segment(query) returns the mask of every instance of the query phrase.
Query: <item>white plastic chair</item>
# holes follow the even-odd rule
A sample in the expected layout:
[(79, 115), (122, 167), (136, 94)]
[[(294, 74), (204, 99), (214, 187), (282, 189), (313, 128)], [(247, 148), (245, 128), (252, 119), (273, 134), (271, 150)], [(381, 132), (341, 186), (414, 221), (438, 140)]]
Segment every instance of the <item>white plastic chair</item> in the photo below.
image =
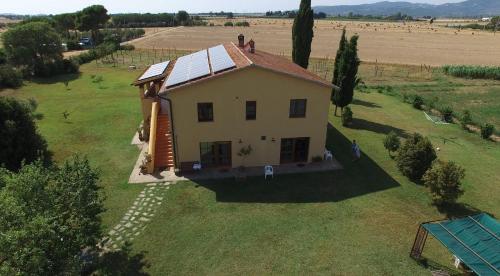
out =
[(333, 156), (332, 152), (326, 149), (325, 148), (324, 155), (324, 160), (333, 160)]
[(193, 166), (193, 170), (195, 171), (199, 171), (203, 168), (202, 167), (201, 163), (194, 163)]
[(267, 165), (264, 167), (265, 175), (265, 179), (267, 179), (267, 176), (271, 176), (272, 179), (273, 177), (273, 167), (269, 165)]

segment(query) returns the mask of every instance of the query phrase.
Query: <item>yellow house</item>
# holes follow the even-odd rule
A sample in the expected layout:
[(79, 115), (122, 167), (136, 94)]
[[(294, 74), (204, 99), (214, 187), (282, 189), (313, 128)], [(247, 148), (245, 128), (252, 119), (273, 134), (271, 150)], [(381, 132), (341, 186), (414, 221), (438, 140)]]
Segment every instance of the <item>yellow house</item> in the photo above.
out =
[(231, 168), (311, 162), (314, 157), (323, 157), (325, 147), (330, 97), (333, 86), (318, 76), (283, 58), (256, 49), (254, 41), (244, 42), (244, 37), (240, 34), (238, 44), (228, 43), (197, 52), (171, 61), (154, 65), (149, 68), (133, 83), (140, 88), (140, 95), (144, 120), (143, 137), (149, 141), (148, 157), (146, 161), (148, 172), (165, 168), (186, 171), (192, 170), (194, 164), (200, 163), (203, 168), (218, 167)]

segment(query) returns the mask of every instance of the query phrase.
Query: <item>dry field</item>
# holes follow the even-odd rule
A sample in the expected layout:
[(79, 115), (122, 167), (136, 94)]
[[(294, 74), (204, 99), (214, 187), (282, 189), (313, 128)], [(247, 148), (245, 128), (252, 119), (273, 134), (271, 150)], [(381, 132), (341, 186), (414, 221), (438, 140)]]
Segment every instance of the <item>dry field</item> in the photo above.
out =
[[(431, 25), (426, 22), (412, 22), (408, 23), (392, 22), (329, 21), (323, 20), (315, 22), (315, 36), (312, 48), (312, 56), (317, 58), (332, 57), (336, 52), (342, 29), (346, 28), (349, 35), (356, 33), (360, 35), (359, 45), (360, 57), (363, 61), (402, 64), (412, 64), (417, 65), (424, 64), (436, 66), (446, 64), (500, 65), (500, 34), (474, 30), (457, 30), (444, 27), (439, 24)], [(236, 41), (237, 34), (244, 33), (247, 39), (253, 38), (258, 48), (267, 51), (278, 54), (291, 55), (291, 32), (292, 20), (286, 19), (246, 19), (251, 23), (251, 27), (225, 27), (221, 26), (227, 19), (216, 19), (211, 21), (216, 26), (212, 27), (189, 27), (169, 28), (148, 30), (146, 37), (132, 42), (138, 48), (169, 48), (187, 50), (196, 50), (228, 41)], [(241, 21), (240, 18), (232, 21)]]

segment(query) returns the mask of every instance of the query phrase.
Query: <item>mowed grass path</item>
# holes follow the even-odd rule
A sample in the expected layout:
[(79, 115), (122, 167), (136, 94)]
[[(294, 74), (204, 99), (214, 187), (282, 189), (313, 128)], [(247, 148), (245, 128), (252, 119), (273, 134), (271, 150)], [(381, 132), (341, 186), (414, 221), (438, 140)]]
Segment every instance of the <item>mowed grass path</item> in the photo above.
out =
[[(376, 93), (367, 94), (357, 93), (355, 102), (352, 106), (356, 118), (352, 128), (341, 127), (338, 118), (331, 115), (330, 119), (334, 127), (329, 130), (328, 145), (345, 167), (341, 172), (280, 176), (271, 181), (265, 181), (261, 178), (251, 178), (244, 182), (225, 181), (183, 182), (172, 186), (152, 222), (133, 244), (135, 252), (145, 251), (145, 259), (151, 266), (146, 270), (153, 275), (176, 274), (296, 274), (309, 273), (367, 275), (378, 274), (409, 275), (429, 273), (407, 257), (419, 222), (445, 217), (429, 203), (430, 198), (425, 188), (410, 182), (398, 172), (394, 161), (390, 159), (381, 142), (387, 131), (394, 130), (402, 135), (417, 131), (430, 137), (436, 147), (441, 147), (440, 158), (453, 160), (466, 168), (465, 193), (461, 200), (469, 211), (474, 208), (499, 216), (500, 212), (499, 174), (497, 170), (500, 159), (500, 151), (497, 144), (481, 140), (477, 135), (464, 132), (456, 125), (436, 126), (425, 120), (422, 113), (401, 102), (396, 98)], [(101, 181), (107, 196), (104, 220), (106, 228), (113, 227), (125, 213), (144, 186), (126, 183), (139, 151), (129, 143), (140, 120), (140, 108), (136, 89), (129, 84), (139, 72), (89, 65), (82, 66), (82, 75), (70, 80), (68, 92), (63, 83), (68, 77), (55, 78), (49, 83), (30, 83), (18, 90), (3, 90), (0, 95), (12, 95), (22, 98), (35, 98), (39, 103), (38, 111), (45, 117), (39, 121), (40, 130), (47, 139), (56, 161), (61, 161), (76, 152), (84, 154), (101, 170)], [(435, 241), (430, 241), (424, 254), (439, 264), (451, 266), (450, 254)], [(361, 162), (352, 163), (350, 159), (350, 142), (353, 138), (358, 140), (364, 153)], [(105, 79), (100, 86), (92, 82), (91, 74), (101, 75)], [(63, 111), (69, 112), (68, 120), (63, 118)]]

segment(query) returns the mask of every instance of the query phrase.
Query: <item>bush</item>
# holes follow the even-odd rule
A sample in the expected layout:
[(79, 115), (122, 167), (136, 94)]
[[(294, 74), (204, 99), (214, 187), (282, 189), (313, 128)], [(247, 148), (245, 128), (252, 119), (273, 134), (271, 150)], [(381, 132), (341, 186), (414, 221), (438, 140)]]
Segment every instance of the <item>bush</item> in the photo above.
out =
[(68, 40), (66, 43), (68, 51), (70, 51), (81, 50), (82, 48), (78, 41), (76, 40)]
[(446, 105), (441, 111), (444, 121), (448, 123), (452, 123), (453, 121), (453, 109), (451, 107), (447, 106)]
[(243, 22), (237, 22), (236, 21), (235, 26), (242, 27), (250, 27), (250, 23), (246, 21), (241, 21)]
[(126, 45), (121, 45), (120, 48), (120, 50), (129, 51), (135, 50), (135, 46), (131, 44), (124, 44)]
[(489, 139), (489, 137), (493, 134), (494, 130), (495, 129), (493, 125), (487, 123), (481, 126), (481, 137), (484, 139)]
[(23, 82), (23, 77), (21, 72), (15, 70), (12, 66), (5, 64), (2, 65), (0, 65), (0, 86), (8, 87), (12, 88), (16, 88), (21, 86)]
[(231, 22), (225, 22), (224, 25), (226, 27), (232, 27), (235, 25)]
[(468, 129), (467, 125), (469, 125), (473, 123), (472, 118), (470, 111), (466, 110), (465, 110), (460, 120), (461, 121), (461, 125), (463, 129)]
[(401, 143), (399, 138), (395, 132), (393, 131), (391, 131), (385, 138), (383, 142), (385, 148), (388, 150), (389, 154), (391, 154), (391, 152), (396, 152), (399, 148)]
[(424, 101), (422, 97), (418, 95), (415, 95), (413, 101), (412, 106), (413, 104), (413, 107), (420, 110), (422, 109), (422, 105), (424, 104)]
[(7, 54), (6, 54), (4, 49), (2, 48), (0, 48), (0, 65), (7, 63)]
[(51, 62), (45, 63), (37, 63), (35, 67), (34, 72), (35, 76), (44, 77), (48, 77), (60, 74), (78, 73), (79, 69), (79, 64), (73, 59), (60, 59)]
[(445, 204), (452, 204), (465, 192), (461, 189), (461, 185), (460, 181), (465, 177), (465, 170), (453, 162), (448, 162), (438, 161), (433, 164), (432, 168), (427, 171), (422, 178), (424, 185), (428, 187), (432, 195), (433, 202), (438, 205)]
[(341, 117), (342, 124), (343, 126), (347, 126), (351, 124), (353, 119), (353, 113), (349, 106), (345, 107), (344, 106)]
[(411, 180), (415, 182), (420, 181), (425, 172), (432, 166), (432, 162), (437, 158), (436, 153), (429, 139), (417, 133), (415, 133), (407, 139), (399, 150), (398, 155), (396, 158), (397, 165), (402, 174), (406, 176)]
[(0, 131), (0, 149), (0, 164), (9, 170), (16, 171), (20, 168), (23, 162), (30, 163), (40, 158), (48, 163), (50, 159), (47, 148), (47, 143), (38, 132), (35, 122), (35, 116), (34, 112), (36, 108), (36, 102), (23, 102), (10, 97), (0, 97)]

